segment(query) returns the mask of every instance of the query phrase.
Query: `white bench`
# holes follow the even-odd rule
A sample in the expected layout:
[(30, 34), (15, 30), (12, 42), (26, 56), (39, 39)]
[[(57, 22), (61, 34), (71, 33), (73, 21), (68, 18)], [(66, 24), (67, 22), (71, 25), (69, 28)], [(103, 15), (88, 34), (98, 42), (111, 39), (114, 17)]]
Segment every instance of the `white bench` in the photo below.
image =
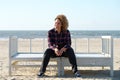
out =
[[(77, 65), (81, 67), (84, 66), (99, 66), (104, 67), (102, 66), (109, 67), (110, 67), (110, 76), (113, 76), (113, 40), (111, 36), (104, 36), (100, 37), (90, 37), (85, 38), (79, 37), (81, 38), (72, 38), (72, 44), (73, 44), (72, 46), (75, 52), (76, 57), (77, 61)], [(18, 48), (18, 42), (20, 45), (19, 40), (19, 38), (13, 36), (9, 38), (9, 75), (11, 75), (12, 67), (17, 66), (26, 66), (24, 65), (13, 65), (14, 61), (42, 61), (43, 57), (44, 50), (47, 48), (47, 40), (46, 38), (42, 38), (42, 42), (41, 44), (42, 48), (42, 52), (32, 52), (32, 40), (35, 38), (29, 38), (29, 43), (30, 41), (29, 45), (30, 47), (29, 52), (19, 52)], [(67, 58), (63, 57), (59, 58), (51, 58), (57, 61), (58, 73), (59, 77), (61, 75), (64, 75), (64, 67), (67, 66), (71, 66)], [(94, 39), (99, 39), (100, 43), (101, 44), (99, 44), (101, 48), (98, 48), (101, 50), (95, 51), (90, 51), (93, 50), (89, 48), (91, 48), (91, 43), (92, 45), (91, 40), (93, 38), (93, 41), (94, 43)], [(82, 47), (82, 46), (86, 47), (87, 51), (86, 52), (84, 51), (80, 51), (83, 49), (78, 49)], [(35, 67), (36, 66), (40, 66), (40, 64), (38, 65), (25, 65), (27, 66), (31, 66)], [(78, 39), (84, 39), (83, 41), (85, 42), (83, 42)], [(95, 47), (99, 45), (94, 44)]]

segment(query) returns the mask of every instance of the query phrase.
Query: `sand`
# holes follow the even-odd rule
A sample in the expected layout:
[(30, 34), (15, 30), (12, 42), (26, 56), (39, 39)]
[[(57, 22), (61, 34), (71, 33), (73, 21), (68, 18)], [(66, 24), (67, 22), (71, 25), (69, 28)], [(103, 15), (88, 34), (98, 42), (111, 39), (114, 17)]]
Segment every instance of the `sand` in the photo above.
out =
[[(59, 80), (120, 80), (120, 38), (114, 38), (114, 66), (114, 77), (110, 77), (109, 72), (109, 68), (105, 67), (104, 70), (100, 67), (80, 67), (78, 68), (82, 75), (82, 78), (75, 78), (72, 73), (71, 68), (67, 68), (65, 71), (65, 75), (60, 77), (57, 76), (57, 73), (56, 68), (48, 67), (46, 73), (47, 76), (46, 76), (42, 78), (37, 78), (36, 74), (38, 73), (39, 69), (39, 67), (33, 67), (25, 68), (27, 67), (23, 68), (24, 67), (20, 68), (15, 68), (17, 69), (13, 71), (13, 75), (14, 74), (16, 75), (10, 76), (8, 74), (8, 67), (9, 69), (8, 63), (9, 47), (8, 49), (9, 44), (8, 39), (3, 39), (1, 40), (0, 38), (0, 80), (54, 80), (52, 79)], [(19, 45), (22, 47), (18, 50), (20, 51), (24, 50), (27, 45), (23, 44), (25, 45)], [(101, 45), (97, 43), (99, 42), (99, 40), (94, 42), (94, 39), (90, 41), (95, 43), (93, 44), (96, 46)], [(94, 49), (98, 50), (98, 51), (101, 49), (93, 47), (92, 46), (91, 50)], [(39, 51), (39, 48), (33, 48), (33, 52), (35, 50)], [(36, 42), (35, 40), (34, 46), (38, 45), (39, 44), (41, 43), (36, 43)], [(26, 44), (28, 41), (29, 40), (26, 40)], [(22, 44), (22, 41), (19, 43)], [(84, 49), (85, 49), (85, 47), (81, 48)], [(81, 50), (80, 48), (79, 50)], [(25, 48), (22, 48), (23, 47)]]

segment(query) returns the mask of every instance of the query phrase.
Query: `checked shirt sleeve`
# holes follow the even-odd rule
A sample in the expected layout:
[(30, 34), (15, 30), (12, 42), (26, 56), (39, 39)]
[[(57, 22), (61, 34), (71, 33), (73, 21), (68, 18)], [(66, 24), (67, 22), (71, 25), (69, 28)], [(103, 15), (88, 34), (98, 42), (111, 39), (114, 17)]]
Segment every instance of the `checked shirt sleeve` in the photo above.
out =
[(70, 48), (71, 46), (71, 36), (69, 30), (67, 30), (66, 37), (66, 45), (63, 47), (67, 48)]

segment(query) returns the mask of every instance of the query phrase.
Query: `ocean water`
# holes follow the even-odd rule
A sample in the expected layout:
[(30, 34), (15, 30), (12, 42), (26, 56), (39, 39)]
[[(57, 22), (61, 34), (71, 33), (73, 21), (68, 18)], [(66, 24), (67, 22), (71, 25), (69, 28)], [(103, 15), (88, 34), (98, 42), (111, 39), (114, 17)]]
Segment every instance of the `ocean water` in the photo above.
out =
[[(112, 30), (114, 31), (108, 30), (102, 30), (104, 31), (101, 30), (97, 31), (99, 30), (95, 31), (90, 30), (92, 31), (87, 31), (83, 30), (85, 31), (70, 30), (71, 34), (71, 37), (80, 37), (95, 36), (108, 36), (108, 35), (116, 38), (120, 38), (120, 31), (118, 30)], [(25, 30), (27, 31), (0, 31), (0, 38), (8, 38), (10, 36), (15, 36), (23, 38), (28, 37), (47, 37), (47, 31), (42, 30), (40, 31), (29, 31)]]

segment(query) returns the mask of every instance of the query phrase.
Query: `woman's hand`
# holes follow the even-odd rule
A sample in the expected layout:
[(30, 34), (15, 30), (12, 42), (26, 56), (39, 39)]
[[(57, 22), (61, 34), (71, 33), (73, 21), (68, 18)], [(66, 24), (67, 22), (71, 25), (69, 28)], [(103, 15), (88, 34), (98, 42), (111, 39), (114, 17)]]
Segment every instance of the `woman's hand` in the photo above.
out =
[(56, 55), (59, 56), (60, 56), (60, 52), (56, 47), (54, 50)]
[(66, 52), (67, 48), (63, 48), (65, 47), (61, 48), (59, 51), (57, 48), (54, 49), (55, 53), (57, 56), (60, 56), (64, 53), (62, 52)]
[(60, 53), (60, 57), (64, 51), (65, 53), (67, 49), (68, 48), (63, 48), (65, 47), (61, 48), (59, 55)]

